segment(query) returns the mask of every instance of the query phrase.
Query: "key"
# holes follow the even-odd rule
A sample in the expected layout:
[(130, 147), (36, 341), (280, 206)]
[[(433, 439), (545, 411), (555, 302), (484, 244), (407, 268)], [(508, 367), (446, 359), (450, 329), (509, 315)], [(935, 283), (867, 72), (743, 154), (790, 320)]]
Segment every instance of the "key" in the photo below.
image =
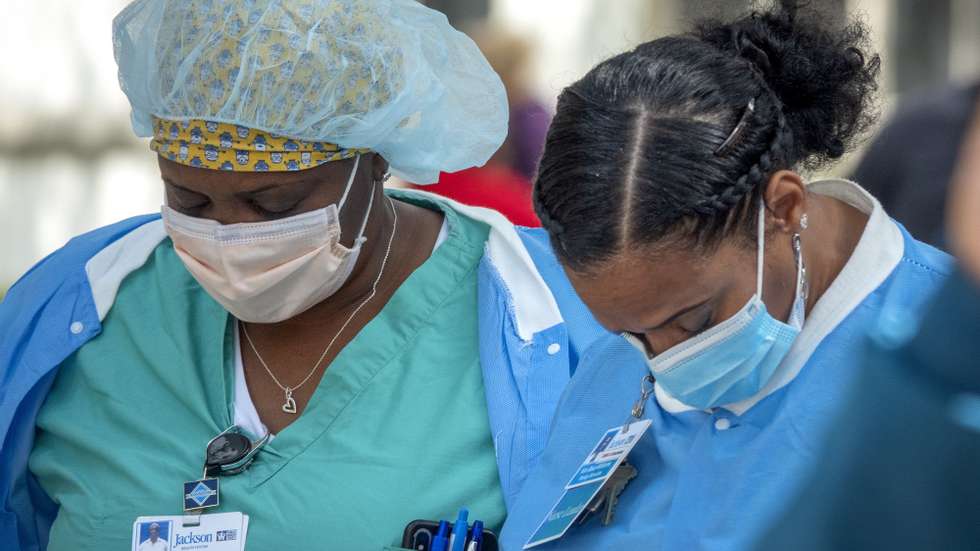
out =
[(583, 511), (575, 523), (579, 525), (585, 524), (590, 518), (605, 507), (601, 522), (605, 527), (611, 522), (614, 508), (619, 495), (628, 483), (637, 473), (636, 468), (625, 462), (618, 467)]
[(600, 510), (608, 498), (609, 487), (607, 483), (600, 490), (583, 511), (576, 522), (579, 525), (585, 524), (590, 518)]
[(624, 461), (616, 470), (607, 482), (605, 486), (609, 488), (605, 501), (605, 510), (601, 522), (603, 526), (608, 526), (612, 521), (619, 496), (631, 480), (636, 477), (638, 472), (636, 468)]

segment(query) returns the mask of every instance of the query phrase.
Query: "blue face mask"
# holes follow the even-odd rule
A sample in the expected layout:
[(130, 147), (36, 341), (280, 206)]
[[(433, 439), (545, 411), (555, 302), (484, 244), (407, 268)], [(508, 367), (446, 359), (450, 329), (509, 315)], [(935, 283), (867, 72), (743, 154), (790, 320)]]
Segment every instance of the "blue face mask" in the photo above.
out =
[[(802, 328), (805, 304), (805, 276), (798, 233), (793, 239), (797, 263), (796, 295), (788, 322), (784, 323), (771, 316), (762, 300), (764, 241), (764, 208), (760, 206), (759, 219), (757, 266), (757, 290), (751, 299), (732, 317), (696, 336), (680, 343), (646, 361), (659, 386), (674, 398), (692, 407), (706, 409), (741, 401), (758, 393), (768, 382)], [(629, 341), (646, 354), (646, 349), (643, 342), (632, 336), (626, 336)]]

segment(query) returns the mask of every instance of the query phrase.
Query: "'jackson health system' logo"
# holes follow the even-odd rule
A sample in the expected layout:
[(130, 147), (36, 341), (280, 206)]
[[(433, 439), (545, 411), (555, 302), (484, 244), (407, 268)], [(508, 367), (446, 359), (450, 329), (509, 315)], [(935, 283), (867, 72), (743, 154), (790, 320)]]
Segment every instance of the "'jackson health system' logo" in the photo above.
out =
[(218, 479), (203, 479), (184, 483), (184, 506), (185, 510), (192, 510), (217, 506), (219, 502)]
[(175, 545), (179, 546), (184, 545), (197, 544), (237, 540), (237, 529), (219, 530), (213, 533), (197, 533), (191, 532), (187, 534), (175, 534)]

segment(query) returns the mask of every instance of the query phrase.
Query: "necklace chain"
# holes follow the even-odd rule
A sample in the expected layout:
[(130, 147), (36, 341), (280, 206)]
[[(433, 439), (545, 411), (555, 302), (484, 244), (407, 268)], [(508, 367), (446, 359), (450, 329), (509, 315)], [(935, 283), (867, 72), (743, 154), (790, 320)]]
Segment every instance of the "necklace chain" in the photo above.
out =
[(317, 371), (333, 346), (359, 312), (376, 296), (378, 284), (382, 278), (391, 250), (397, 227), (397, 212), (391, 199), (386, 197), (393, 215), (393, 222), (392, 231), (388, 241), (384, 257), (378, 274), (373, 282), (371, 292), (357, 307), (346, 320), (339, 330), (329, 342), (311, 370), (302, 381), (294, 386), (285, 386), (272, 371), (257, 349), (248, 332), (245, 323), (241, 324), (243, 333), (251, 349), (272, 380), (285, 394), (286, 401), (283, 406), (283, 411), (290, 413), (296, 413), (295, 403), (292, 397), (293, 392), (307, 383)]

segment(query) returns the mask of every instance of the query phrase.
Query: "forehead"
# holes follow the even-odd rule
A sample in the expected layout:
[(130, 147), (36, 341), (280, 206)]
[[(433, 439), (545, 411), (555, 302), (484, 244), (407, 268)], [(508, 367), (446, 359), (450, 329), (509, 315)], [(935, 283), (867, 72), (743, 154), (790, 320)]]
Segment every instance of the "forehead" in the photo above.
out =
[(601, 324), (611, 329), (637, 331), (655, 326), (684, 308), (703, 302), (729, 287), (735, 275), (747, 268), (745, 250), (733, 245), (723, 244), (716, 249), (705, 252), (679, 249), (659, 250), (636, 248), (620, 252), (596, 270), (588, 274), (577, 273), (566, 269), (570, 280), (580, 296)]

